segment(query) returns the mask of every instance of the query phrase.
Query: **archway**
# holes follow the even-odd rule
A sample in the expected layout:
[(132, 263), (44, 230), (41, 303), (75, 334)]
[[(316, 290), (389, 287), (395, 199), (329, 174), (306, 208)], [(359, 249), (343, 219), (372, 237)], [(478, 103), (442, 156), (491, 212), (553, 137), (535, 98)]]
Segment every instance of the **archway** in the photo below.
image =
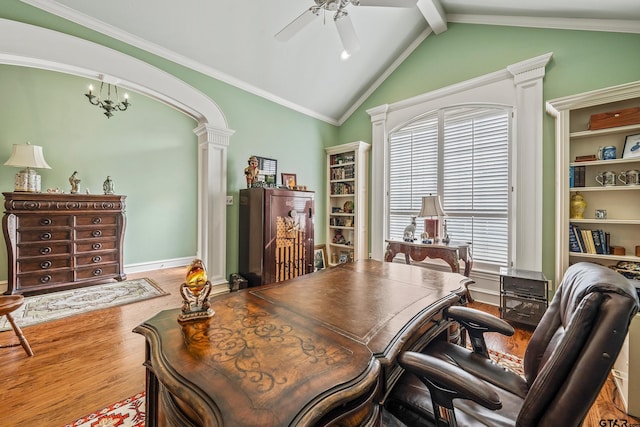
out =
[(174, 76), (137, 59), (110, 48), (76, 37), (35, 26), (0, 18), (0, 33), (8, 36), (0, 38), (0, 63), (4, 64), (30, 67), (66, 73), (97, 80), (101, 78), (110, 83), (117, 83), (119, 87), (132, 90), (169, 105), (196, 120), (199, 124), (194, 131), (198, 138), (198, 233), (197, 256), (205, 261), (212, 285), (226, 283), (226, 193), (227, 187), (226, 168), (229, 140), (234, 131), (228, 128), (226, 119), (222, 111), (215, 102), (201, 92)]

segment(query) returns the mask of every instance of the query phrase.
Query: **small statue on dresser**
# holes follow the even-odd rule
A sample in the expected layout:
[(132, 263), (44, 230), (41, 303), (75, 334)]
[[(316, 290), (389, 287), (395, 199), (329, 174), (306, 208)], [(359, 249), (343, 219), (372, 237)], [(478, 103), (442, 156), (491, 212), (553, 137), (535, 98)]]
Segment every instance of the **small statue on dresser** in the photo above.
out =
[(251, 188), (253, 184), (257, 182), (257, 178), (259, 173), (258, 165), (258, 161), (256, 156), (251, 156), (248, 160), (249, 165), (244, 169), (244, 173), (246, 178), (247, 188)]
[(114, 193), (114, 186), (113, 182), (110, 178), (110, 176), (107, 176), (107, 177), (103, 184), (103, 191), (105, 195), (113, 195)]
[(71, 194), (75, 194), (79, 192), (79, 185), (81, 181), (78, 177), (78, 172), (74, 171), (72, 175), (69, 178), (69, 183), (71, 184), (71, 188), (70, 192)]
[(406, 242), (414, 242), (415, 238), (416, 222), (416, 217), (412, 215), (411, 219), (411, 223), (405, 228), (403, 236), (403, 240)]

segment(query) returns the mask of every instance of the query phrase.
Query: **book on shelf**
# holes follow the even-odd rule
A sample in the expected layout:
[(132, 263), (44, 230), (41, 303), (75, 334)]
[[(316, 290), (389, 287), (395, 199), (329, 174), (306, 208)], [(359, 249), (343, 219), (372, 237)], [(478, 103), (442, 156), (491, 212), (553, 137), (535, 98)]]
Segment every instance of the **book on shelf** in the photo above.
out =
[(574, 176), (575, 168), (574, 166), (570, 166), (569, 171), (569, 187), (572, 188), (575, 186)]
[(569, 224), (569, 248), (570, 252), (575, 252), (579, 253), (583, 251), (580, 246), (576, 233), (576, 228), (573, 224)]
[(574, 172), (573, 170), (574, 179), (574, 183), (573, 187), (585, 187), (585, 183), (586, 167), (584, 166), (574, 166)]
[(600, 254), (605, 255), (610, 253), (610, 233), (605, 232), (601, 229), (592, 230), (586, 229), (581, 229), (577, 226), (571, 223), (570, 222), (569, 239), (569, 248), (570, 252), (579, 253)]
[(594, 243), (595, 251), (596, 254), (604, 254), (604, 251), (602, 243), (600, 237), (599, 230), (591, 230), (592, 238)]

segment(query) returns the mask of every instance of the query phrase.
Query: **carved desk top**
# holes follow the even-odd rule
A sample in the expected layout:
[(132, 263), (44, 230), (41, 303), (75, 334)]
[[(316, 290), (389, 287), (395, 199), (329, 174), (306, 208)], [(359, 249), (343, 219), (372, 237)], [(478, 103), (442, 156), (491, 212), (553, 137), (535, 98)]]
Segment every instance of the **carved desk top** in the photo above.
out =
[[(157, 395), (153, 397), (154, 381), (158, 381), (171, 397), (175, 410), (195, 424), (210, 426), (243, 426), (314, 425), (331, 417), (340, 418), (340, 411), (354, 411), (353, 402), (360, 402), (359, 422), (376, 418), (377, 401), (388, 377), (384, 373), (394, 362), (399, 352), (430, 328), (434, 317), (446, 307), (458, 303), (468, 279), (460, 274), (445, 273), (403, 265), (366, 260), (320, 271), (280, 283), (218, 296), (210, 301), (215, 314), (211, 319), (180, 324), (176, 320), (179, 310), (165, 310), (133, 330), (146, 336), (151, 390), (148, 425), (155, 425)], [(164, 414), (171, 411), (163, 407)]]

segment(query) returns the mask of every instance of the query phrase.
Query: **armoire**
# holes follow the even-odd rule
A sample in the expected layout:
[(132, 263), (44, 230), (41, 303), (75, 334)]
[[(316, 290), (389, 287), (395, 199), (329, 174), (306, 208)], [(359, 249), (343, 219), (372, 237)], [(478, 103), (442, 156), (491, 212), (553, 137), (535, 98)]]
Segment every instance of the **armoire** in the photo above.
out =
[(314, 271), (313, 259), (314, 247), (314, 191), (300, 191), (277, 188), (249, 188), (240, 190), (239, 195), (239, 250), (238, 273), (247, 280), (250, 287), (279, 282), (297, 277)]

